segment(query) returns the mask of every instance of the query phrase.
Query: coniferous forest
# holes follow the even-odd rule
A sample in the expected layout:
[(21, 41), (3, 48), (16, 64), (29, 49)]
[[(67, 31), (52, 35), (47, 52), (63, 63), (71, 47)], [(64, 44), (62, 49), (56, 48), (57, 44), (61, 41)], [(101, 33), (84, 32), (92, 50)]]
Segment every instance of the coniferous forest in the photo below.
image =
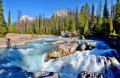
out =
[[(103, 3), (100, 1), (98, 6), (99, 7), (95, 8), (93, 3), (91, 8), (88, 3), (84, 4), (80, 9), (80, 11), (78, 10), (79, 8), (77, 7), (71, 11), (70, 9), (70, 13), (71, 13), (69, 17), (66, 16), (66, 17), (61, 18), (57, 17), (57, 15), (50, 18), (49, 19), (45, 17), (46, 16), (41, 14), (38, 16), (36, 16), (35, 20), (30, 22), (31, 21), (26, 20), (24, 21), (20, 21), (21, 13), (21, 11), (18, 11), (18, 22), (11, 24), (11, 12), (9, 11), (7, 24), (5, 21), (3, 13), (4, 10), (3, 9), (2, 0), (0, 0), (0, 37), (4, 37), (7, 33), (11, 33), (28, 34), (36, 34), (40, 35), (41, 34), (56, 35), (60, 35), (60, 32), (66, 30), (71, 32), (74, 31), (78, 32), (79, 35), (83, 35), (92, 37), (93, 36), (98, 36), (105, 35), (103, 36), (114, 35), (120, 35), (120, 0), (117, 0), (117, 2), (116, 4), (112, 4), (111, 2), (111, 9), (109, 13), (109, 11), (107, 1), (109, 0), (105, 0), (105, 4), (101, 4)], [(96, 8), (97, 9), (96, 13), (95, 10)]]

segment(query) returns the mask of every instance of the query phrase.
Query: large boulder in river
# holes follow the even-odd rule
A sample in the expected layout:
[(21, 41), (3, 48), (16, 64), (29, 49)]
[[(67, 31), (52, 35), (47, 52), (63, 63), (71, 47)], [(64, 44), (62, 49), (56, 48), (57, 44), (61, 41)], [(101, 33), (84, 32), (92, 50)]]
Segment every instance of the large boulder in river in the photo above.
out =
[(50, 51), (46, 54), (45, 61), (49, 61), (51, 59), (55, 59), (61, 57), (63, 57), (76, 52), (77, 48), (80, 43), (80, 41), (78, 40), (68, 40), (64, 41), (56, 41), (49, 44), (56, 45), (58, 46), (54, 49)]
[(51, 59), (55, 59), (59, 57), (58, 55), (57, 48), (56, 50), (52, 50), (48, 52), (45, 58), (45, 61), (49, 61)]

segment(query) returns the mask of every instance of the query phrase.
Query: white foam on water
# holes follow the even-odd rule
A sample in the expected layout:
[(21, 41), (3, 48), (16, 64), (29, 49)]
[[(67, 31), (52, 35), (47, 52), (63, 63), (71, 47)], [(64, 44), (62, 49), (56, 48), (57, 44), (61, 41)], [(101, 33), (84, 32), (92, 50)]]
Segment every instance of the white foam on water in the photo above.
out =
[[(107, 59), (106, 56), (108, 55), (112, 55), (111, 52), (111, 51), (115, 51), (111, 49), (109, 50), (110, 49), (106, 50), (102, 50), (94, 49), (93, 50), (89, 51), (91, 50), (80, 52), (78, 51), (74, 54), (69, 55), (60, 59), (59, 61), (59, 59), (55, 61), (56, 60), (51, 60), (47, 62), (44, 63), (43, 67), (43, 71), (50, 71), (63, 73), (72, 74), (73, 76), (76, 75), (76, 76), (82, 71), (86, 71), (97, 74), (98, 73), (103, 73), (103, 72), (107, 66), (108, 69), (111, 63), (110, 64), (110, 60)], [(118, 66), (120, 65), (120, 63), (113, 57), (112, 57), (114, 61), (114, 64)], [(72, 66), (67, 65), (69, 64)], [(105, 63), (106, 61), (106, 65)]]
[(43, 44), (47, 44), (49, 43), (43, 42)]
[(25, 55), (27, 55), (31, 50), (32, 52), (33, 48), (29, 48), (25, 49), (18, 49), (19, 52)]

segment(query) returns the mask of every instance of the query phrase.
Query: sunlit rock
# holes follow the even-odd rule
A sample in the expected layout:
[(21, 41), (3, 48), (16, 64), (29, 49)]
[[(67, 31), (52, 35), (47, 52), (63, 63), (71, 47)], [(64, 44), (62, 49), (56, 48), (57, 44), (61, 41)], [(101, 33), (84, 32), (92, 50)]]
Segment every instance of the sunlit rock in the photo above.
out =
[(59, 73), (47, 72), (38, 72), (29, 77), (30, 78), (60, 78), (60, 74)]
[(59, 46), (53, 50), (50, 51), (46, 54), (45, 61), (47, 61), (51, 59), (55, 59), (58, 58), (58, 54), (61, 56), (59, 57), (63, 57), (71, 54), (76, 52), (77, 48), (80, 43), (80, 41), (78, 40), (69, 40), (65, 41), (56, 41), (49, 44), (55, 45)]

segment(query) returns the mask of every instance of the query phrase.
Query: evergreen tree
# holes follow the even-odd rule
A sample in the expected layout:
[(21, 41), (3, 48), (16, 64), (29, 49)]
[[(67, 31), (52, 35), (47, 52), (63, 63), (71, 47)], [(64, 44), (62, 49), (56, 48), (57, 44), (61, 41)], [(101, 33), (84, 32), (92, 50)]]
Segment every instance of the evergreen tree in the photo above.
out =
[(39, 34), (38, 22), (38, 19), (36, 15), (35, 26), (35, 34)]
[(79, 27), (78, 22), (79, 18), (78, 13), (78, 7), (76, 7), (75, 19), (75, 25), (77, 30)]
[(7, 30), (6, 29), (4, 17), (3, 13), (2, 2), (3, 4), (2, 0), (0, 0), (0, 37), (2, 37), (6, 34)]
[(116, 20), (116, 26), (118, 27), (115, 27), (117, 31), (117, 33), (119, 33), (120, 35), (120, 0), (117, 0), (116, 8), (116, 12), (115, 16)]
[(108, 19), (109, 17), (109, 12), (107, 7), (108, 5), (107, 4), (107, 0), (105, 0), (104, 10), (103, 13), (103, 17)]
[(70, 18), (67, 18), (67, 21), (65, 30), (69, 31), (71, 26), (70, 21), (71, 23)]
[(10, 14), (11, 14), (9, 10), (8, 21), (7, 28), (8, 32), (11, 32), (11, 18)]
[(88, 4), (89, 3), (86, 3), (84, 16), (85, 20), (84, 29), (84, 35), (88, 36), (90, 33), (89, 25), (90, 17), (89, 12), (90, 14), (90, 8)]
[(110, 33), (113, 33), (113, 19), (111, 17), (110, 22)]
[(92, 3), (92, 7), (91, 16), (91, 23), (90, 21), (91, 26), (90, 24), (91, 31), (92, 33), (94, 26), (94, 5)]
[(71, 31), (76, 31), (75, 23), (74, 14), (74, 10), (73, 10), (71, 23), (70, 30)]
[(97, 22), (94, 24), (96, 24), (94, 30), (95, 35), (99, 34), (101, 30), (102, 19), (101, 15), (102, 11), (102, 5), (101, 0), (100, 0), (99, 4), (97, 8), (97, 14), (95, 19), (94, 17), (95, 20), (93, 21)]
[(39, 34), (41, 34), (42, 30), (42, 15), (40, 13), (39, 18)]
[(102, 26), (102, 33), (103, 31), (104, 35), (108, 35), (109, 33), (109, 28), (110, 30), (109, 26), (110, 28), (109, 23), (109, 12), (107, 6), (107, 0), (105, 0), (104, 10), (103, 13), (103, 18), (104, 16)]

